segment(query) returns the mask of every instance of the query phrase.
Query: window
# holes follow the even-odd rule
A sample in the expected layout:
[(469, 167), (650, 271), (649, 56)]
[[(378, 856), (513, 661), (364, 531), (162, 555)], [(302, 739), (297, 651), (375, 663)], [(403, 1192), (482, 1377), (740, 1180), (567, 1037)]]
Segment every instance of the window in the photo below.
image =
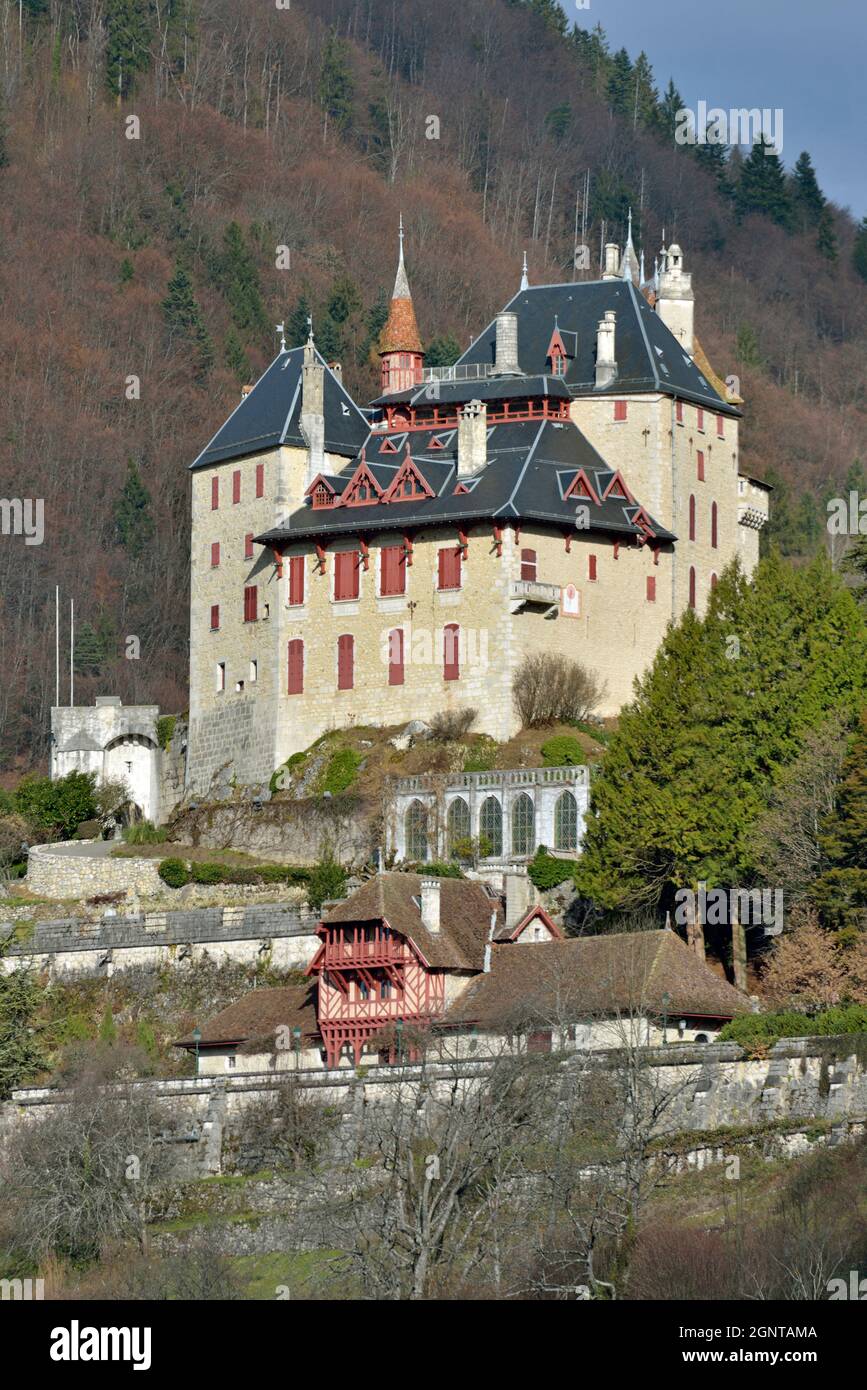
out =
[(525, 793), (521, 793), (513, 804), (511, 815), (512, 845), (512, 853), (521, 856), (528, 856), (533, 852), (535, 839), (534, 830), (534, 807), (531, 798)]
[(244, 680), (240, 680), (236, 682), (235, 689), (236, 693), (243, 693), (245, 686)]
[(711, 508), (711, 542), (712, 548), (717, 548), (718, 544), (718, 507), (716, 502), (714, 501)]
[(479, 823), (479, 833), (480, 847), (484, 845), (484, 853), (489, 856), (499, 858), (503, 851), (503, 839), (502, 808), (498, 799), (493, 796), (489, 796), (483, 802), (480, 810)]
[(468, 841), (471, 837), (471, 826), (469, 805), (463, 798), (458, 797), (449, 804), (447, 815), (447, 839), (448, 853), (450, 857), (456, 855), (456, 849), (461, 841)]
[(689, 540), (694, 542), (696, 539), (696, 504), (694, 494), (689, 497)]
[(236, 1069), (236, 1056), (233, 1054), (227, 1056), (227, 1069)]
[(288, 688), (287, 692), (289, 695), (302, 694), (304, 687), (304, 640), (296, 639), (289, 642), (288, 647)]
[(289, 597), (288, 601), (290, 606), (300, 606), (304, 604), (305, 591), (305, 562), (303, 556), (295, 556), (290, 558), (289, 565)]
[(444, 677), (445, 681), (458, 680), (460, 676), (459, 661), (460, 633), (459, 624), (446, 624), (444, 629), (443, 656), (443, 665)]
[(576, 850), (578, 846), (578, 811), (577, 802), (573, 794), (567, 790), (562, 793), (555, 805), (555, 848), (559, 850)]
[(369, 989), (366, 983), (362, 980), (357, 980), (357, 986), (358, 994), (361, 999), (365, 1000), (369, 999)]
[(535, 550), (529, 549), (522, 549), (521, 554), (521, 581), (535, 582), (537, 577), (537, 556)]
[(256, 497), (260, 498), (264, 496), (264, 463), (258, 463), (256, 466)]
[(392, 985), (390, 980), (386, 979), (382, 979), (380, 983), (380, 998), (384, 1001), (391, 999), (392, 989)]
[(697, 428), (700, 432), (704, 432), (705, 427), (704, 422), (704, 410), (701, 408), (697, 408)]
[(404, 633), (402, 629), (395, 629), (390, 632), (388, 638), (388, 686), (396, 686), (403, 685), (405, 678), (404, 655)]
[(423, 803), (417, 799), (412, 802), (407, 810), (405, 818), (405, 844), (406, 856), (410, 861), (423, 862), (428, 859), (428, 815), (427, 810)]
[(258, 586), (246, 586), (244, 590), (244, 622), (253, 622), (257, 621), (258, 615)]
[(335, 558), (335, 600), (341, 601), (358, 599), (359, 594), (359, 569), (356, 551), (345, 551), (336, 553)]
[(219, 508), (219, 478), (215, 475), (211, 481), (211, 507), (213, 511)]
[(217, 693), (221, 693), (225, 691), (226, 681), (226, 665), (224, 661), (216, 664), (216, 689)]
[(249, 680), (251, 684), (256, 683), (258, 679), (258, 660), (251, 660), (249, 664)]
[(697, 453), (697, 480), (701, 482), (705, 481), (705, 459), (704, 452), (700, 450)]
[(246, 533), (245, 538), (245, 550), (244, 555), (245, 559), (252, 559), (254, 555), (253, 538), (253, 533)]
[(460, 548), (449, 548), (439, 550), (438, 562), (439, 566), (438, 581), (438, 589), (443, 590), (460, 589), (462, 576), (462, 553)]
[(696, 605), (696, 576), (694, 567), (690, 567), (689, 572), (689, 606), (694, 609)]
[(211, 567), (218, 567), (220, 563), (220, 542), (213, 542), (211, 545)]
[(406, 569), (403, 545), (383, 546), (380, 552), (380, 596), (389, 596), (402, 595), (406, 589)]
[(597, 558), (595, 554), (588, 555), (588, 580), (595, 582), (597, 579)]
[(676, 424), (683, 426), (683, 401), (677, 400), (675, 404), (675, 412)]
[(566, 367), (566, 360), (562, 353), (555, 351), (551, 353), (552, 368), (553, 376), (562, 377), (565, 375)]
[(724, 418), (720, 415), (716, 416), (717, 436), (720, 439), (724, 439)]
[(210, 612), (210, 626), (212, 631), (218, 630), (220, 626), (220, 609), (219, 605), (212, 605)]
[(614, 422), (627, 421), (627, 413), (628, 403), (624, 400), (614, 400)]
[(646, 583), (646, 598), (648, 602), (656, 602), (656, 576), (647, 576)]
[(337, 647), (338, 669), (338, 690), (349, 690), (353, 688), (354, 682), (354, 637), (349, 634), (344, 634), (338, 637)]
[(717, 587), (718, 577), (716, 573), (712, 573), (710, 577), (710, 583), (712, 592)]
[(241, 500), (241, 474), (240, 470), (234, 470), (232, 477), (232, 498), (233, 504), (238, 504)]
[(332, 505), (334, 500), (334, 494), (324, 484), (320, 483), (315, 489), (313, 495), (313, 505), (314, 509), (318, 509)]

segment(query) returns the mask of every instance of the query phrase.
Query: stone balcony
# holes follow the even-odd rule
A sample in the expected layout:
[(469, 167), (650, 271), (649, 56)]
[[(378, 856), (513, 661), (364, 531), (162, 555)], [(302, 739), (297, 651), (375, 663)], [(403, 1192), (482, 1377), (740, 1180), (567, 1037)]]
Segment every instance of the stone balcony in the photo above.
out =
[(510, 610), (515, 613), (526, 607), (546, 609), (545, 617), (554, 617), (559, 613), (561, 597), (561, 586), (530, 580), (512, 580), (509, 587)]

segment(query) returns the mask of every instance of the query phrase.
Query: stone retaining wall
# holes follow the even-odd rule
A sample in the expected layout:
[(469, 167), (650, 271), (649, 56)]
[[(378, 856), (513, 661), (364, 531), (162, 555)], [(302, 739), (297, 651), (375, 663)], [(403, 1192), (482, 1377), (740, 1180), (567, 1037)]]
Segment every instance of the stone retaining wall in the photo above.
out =
[(39, 895), (61, 899), (84, 899), (100, 895), (133, 890), (143, 896), (157, 894), (165, 888), (158, 874), (158, 861), (152, 859), (87, 855), (64, 853), (62, 844), (36, 845), (30, 848), (26, 880), (28, 889)]

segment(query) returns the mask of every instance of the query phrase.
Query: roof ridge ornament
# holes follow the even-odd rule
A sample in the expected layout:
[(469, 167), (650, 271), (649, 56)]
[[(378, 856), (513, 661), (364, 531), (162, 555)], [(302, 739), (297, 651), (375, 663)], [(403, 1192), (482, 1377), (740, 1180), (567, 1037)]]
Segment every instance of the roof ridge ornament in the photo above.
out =
[(285, 354), (287, 347), (285, 333), (285, 322), (279, 322), (275, 327), (275, 332), (280, 336), (280, 352)]
[(525, 250), (523, 257), (523, 266), (522, 277), (520, 287), (520, 292), (529, 289), (528, 266), (527, 254)]

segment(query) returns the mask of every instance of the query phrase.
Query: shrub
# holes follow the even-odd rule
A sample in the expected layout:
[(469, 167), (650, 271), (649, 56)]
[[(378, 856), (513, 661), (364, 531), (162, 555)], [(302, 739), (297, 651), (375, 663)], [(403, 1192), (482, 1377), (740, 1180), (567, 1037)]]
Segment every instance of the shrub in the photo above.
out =
[(553, 723), (586, 720), (605, 693), (605, 685), (579, 663), (558, 654), (541, 652), (528, 655), (516, 672), (513, 683), (513, 697), (516, 710), (524, 726), (529, 728), (542, 727)]
[(155, 827), (150, 820), (144, 820), (125, 827), (122, 833), (125, 843), (132, 845), (143, 844), (162, 843), (165, 839), (165, 831), (161, 828)]
[(559, 859), (546, 853), (543, 847), (540, 847), (528, 867), (528, 874), (535, 887), (542, 891), (553, 888), (571, 878), (574, 865), (569, 861)]
[(202, 863), (193, 863), (191, 869), (192, 881), (199, 884), (212, 885), (226, 881), (226, 873), (223, 865), (213, 862), (206, 862)]
[(431, 736), (438, 742), (449, 742), (457, 740), (467, 734), (476, 720), (477, 712), (474, 708), (442, 711), (433, 716), (430, 721)]
[(347, 875), (343, 867), (329, 855), (318, 863), (310, 873), (307, 891), (309, 905), (317, 911), (325, 901), (344, 896)]
[(465, 876), (459, 864), (454, 862), (432, 861), (431, 862), (421, 863), (411, 866), (411, 871), (421, 874), (427, 877), (440, 877), (461, 879)]
[(90, 819), (82, 822), (76, 829), (72, 838), (76, 840), (92, 840), (100, 838), (102, 831), (102, 822), (98, 819)]
[(53, 782), (48, 777), (27, 777), (17, 786), (14, 796), (17, 810), (35, 829), (66, 838), (70, 837), (81, 822), (93, 817), (98, 809), (94, 789), (95, 775), (73, 772)]
[(13, 866), (23, 862), (26, 867), (27, 851), (21, 847), (26, 844), (29, 838), (28, 823), (19, 815), (0, 815), (0, 871), (8, 870)]
[(164, 750), (168, 749), (174, 734), (176, 723), (176, 715), (166, 715), (158, 718), (156, 727), (159, 746)]
[(352, 786), (356, 778), (361, 761), (360, 755), (350, 748), (338, 749), (331, 757), (320, 786), (320, 793), (328, 792), (333, 796), (340, 795)]
[(307, 752), (298, 752), (293, 755), (272, 774), (269, 784), (270, 792), (272, 796), (287, 786), (295, 769), (305, 762), (307, 756)]
[(856, 1004), (835, 1006), (813, 1016), (789, 1010), (772, 1014), (744, 1015), (725, 1025), (718, 1035), (719, 1041), (734, 1041), (749, 1050), (757, 1043), (770, 1046), (781, 1038), (808, 1036), (832, 1036), (867, 1033), (867, 1006)]
[(585, 764), (585, 753), (578, 741), (573, 735), (561, 735), (548, 740), (540, 747), (545, 766), (576, 766)]
[(485, 772), (493, 770), (496, 764), (498, 746), (495, 740), (485, 737), (480, 737), (472, 746), (464, 760), (463, 772)]
[(160, 863), (158, 870), (159, 876), (170, 888), (181, 888), (190, 882), (190, 872), (186, 864), (180, 858), (167, 858)]

